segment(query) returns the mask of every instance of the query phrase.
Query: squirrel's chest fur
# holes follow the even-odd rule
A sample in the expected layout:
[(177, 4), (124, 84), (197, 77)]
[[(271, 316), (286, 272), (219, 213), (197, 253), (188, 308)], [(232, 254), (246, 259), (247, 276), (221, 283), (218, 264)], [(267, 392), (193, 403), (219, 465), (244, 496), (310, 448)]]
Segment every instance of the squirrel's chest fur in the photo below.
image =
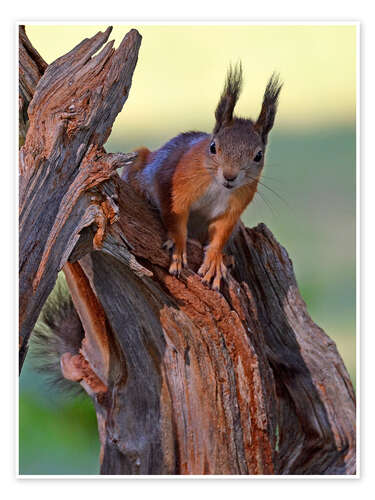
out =
[(223, 214), (228, 208), (230, 198), (232, 193), (227, 189), (214, 180), (208, 185), (206, 190), (199, 199), (196, 200), (191, 206), (191, 213), (194, 213), (209, 221)]
[(232, 194), (229, 190), (219, 185), (217, 182), (213, 181), (212, 182), (202, 196), (193, 203), (191, 207), (188, 222), (188, 233), (189, 237), (199, 240), (203, 244), (207, 243), (208, 230), (209, 222), (223, 214), (228, 209), (230, 202), (230, 198)]

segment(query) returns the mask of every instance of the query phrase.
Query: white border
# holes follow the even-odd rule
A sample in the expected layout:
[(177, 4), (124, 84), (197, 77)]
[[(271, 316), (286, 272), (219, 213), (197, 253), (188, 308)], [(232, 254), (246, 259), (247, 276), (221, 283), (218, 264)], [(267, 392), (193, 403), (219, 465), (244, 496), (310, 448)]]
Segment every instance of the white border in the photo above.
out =
[(114, 26), (128, 25), (141, 26), (151, 25), (162, 26), (167, 25), (178, 26), (182, 25), (189, 26), (235, 26), (239, 25), (252, 26), (316, 26), (360, 26), (360, 21), (273, 21), (215, 21), (208, 20), (204, 21), (146, 21), (129, 19), (125, 21), (97, 20), (99, 21), (64, 21), (60, 20), (56, 21), (26, 21), (28, 20), (17, 21), (17, 26), (24, 24), (41, 26), (46, 25), (57, 25), (55, 26), (63, 25), (67, 26), (71, 25), (94, 26), (103, 26), (107, 25)]
[[(360, 263), (360, 185), (361, 181), (360, 170), (360, 149), (361, 145), (360, 134), (361, 104), (360, 97), (361, 43), (361, 21), (355, 21), (211, 21), (142, 21), (129, 19), (125, 21), (98, 20), (94, 21), (43, 21), (27, 20), (17, 21), (14, 27), (15, 47), (14, 58), (18, 61), (18, 25), (80, 25), (84, 26), (101, 25), (125, 26), (134, 25), (134, 27), (150, 25), (161, 26), (191, 26), (195, 25), (204, 26), (238, 26), (242, 25), (255, 26), (356, 26), (356, 32), (356, 392), (357, 428), (356, 432), (357, 438), (356, 475), (218, 475), (83, 475), (19, 475), (19, 444), (18, 440), (19, 416), (19, 410), (18, 406), (19, 396), (18, 371), (18, 335), (15, 348), (16, 382), (16, 475), (17, 479), (64, 479), (145, 479), (149, 480), (170, 479), (184, 480), (199, 479), (215, 480), (220, 479), (242, 480), (257, 479), (301, 479), (305, 480), (314, 479), (328, 479), (341, 480), (360, 479), (360, 473), (360, 371), (360, 288), (361, 284), (360, 275), (361, 268)], [(15, 137), (18, 137), (18, 118), (15, 122)], [(18, 68), (15, 64), (15, 82), (18, 82)], [(18, 116), (17, 98), (14, 98), (16, 111), (14, 116)], [(15, 172), (18, 172), (18, 150), (17, 150)], [(16, 306), (18, 311), (18, 291), (16, 286)], [(16, 185), (18, 194), (18, 174), (16, 174)], [(16, 196), (16, 212), (18, 211), (18, 196)], [(16, 270), (16, 282), (18, 282), (18, 275)], [(18, 257), (18, 237), (17, 242), (17, 259)]]
[(358, 22), (356, 30), (356, 124), (356, 247), (356, 326), (356, 467), (358, 479), (361, 476), (361, 445), (360, 432), (361, 410), (360, 388), (361, 382), (360, 362), (361, 346), (360, 340), (361, 324), (360, 304), (361, 286), (361, 261), (360, 257), (361, 247), (361, 203), (360, 195), (361, 189), (361, 172), (360, 168), (361, 162), (361, 140), (360, 135), (361, 113), (361, 28)]

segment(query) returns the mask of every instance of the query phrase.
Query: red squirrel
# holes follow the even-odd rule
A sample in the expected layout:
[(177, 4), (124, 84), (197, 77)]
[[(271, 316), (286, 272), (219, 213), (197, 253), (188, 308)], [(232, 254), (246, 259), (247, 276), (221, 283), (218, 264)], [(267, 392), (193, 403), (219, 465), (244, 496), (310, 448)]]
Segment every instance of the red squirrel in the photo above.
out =
[(227, 269), (224, 263), (223, 251), (242, 213), (254, 198), (263, 167), (268, 135), (274, 123), (280, 90), (282, 86), (274, 73), (267, 84), (260, 113), (256, 121), (234, 116), (233, 112), (242, 88), (242, 68), (240, 64), (233, 68), (229, 67), (224, 88), (215, 112), (216, 122), (212, 133), (196, 132), (183, 133), (173, 138), (159, 149), (152, 152), (146, 148), (137, 149), (138, 155), (133, 164), (123, 172), (122, 179), (129, 183), (138, 193), (145, 197), (158, 209), (167, 232), (167, 240), (163, 246), (173, 251), (169, 271), (173, 275), (178, 275), (187, 264), (186, 244), (188, 235), (199, 239), (207, 244), (202, 265), (198, 271), (204, 283), (211, 285), (214, 290), (220, 290), (221, 280), (227, 277)]

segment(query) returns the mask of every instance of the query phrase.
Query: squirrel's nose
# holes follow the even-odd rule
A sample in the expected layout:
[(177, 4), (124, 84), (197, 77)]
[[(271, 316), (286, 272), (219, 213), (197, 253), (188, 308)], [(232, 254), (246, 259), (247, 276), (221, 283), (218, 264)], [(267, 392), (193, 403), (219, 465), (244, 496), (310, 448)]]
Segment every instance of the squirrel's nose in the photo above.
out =
[(233, 175), (232, 173), (232, 175), (224, 174), (224, 177), (227, 181), (232, 182), (236, 180), (237, 176), (237, 174)]

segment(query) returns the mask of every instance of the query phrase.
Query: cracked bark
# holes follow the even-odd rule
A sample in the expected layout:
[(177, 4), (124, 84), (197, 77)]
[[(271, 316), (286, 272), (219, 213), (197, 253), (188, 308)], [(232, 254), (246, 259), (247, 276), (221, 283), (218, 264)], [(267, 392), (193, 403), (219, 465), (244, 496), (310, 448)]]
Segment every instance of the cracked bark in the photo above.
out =
[[(133, 154), (106, 154), (103, 148), (113, 123), (128, 94), (140, 44), (140, 35), (132, 29), (115, 52), (110, 42), (96, 55), (108, 38), (109, 30), (81, 43), (69, 53), (40, 71), (41, 77), (28, 110), (30, 122), (20, 158), (20, 296), (21, 366), (27, 351), (28, 339), (42, 306), (52, 288), (59, 269), (64, 268), (72, 298), (86, 334), (79, 354), (62, 359), (63, 373), (69, 378), (79, 380), (95, 404), (101, 443), (101, 474), (353, 474), (355, 470), (355, 399), (349, 376), (333, 342), (310, 318), (297, 287), (291, 260), (264, 224), (250, 230), (241, 225), (229, 248), (237, 264), (221, 294), (204, 287), (196, 272), (202, 258), (202, 248), (197, 242), (188, 241), (189, 268), (178, 279), (168, 274), (169, 255), (161, 248), (166, 235), (157, 213), (119, 178), (115, 170), (131, 161)], [(32, 59), (36, 54), (30, 49), (23, 53)]]
[[(19, 223), (20, 287), (19, 314), (20, 334), (21, 338), (20, 369), (26, 354), (29, 336), (42, 306), (55, 283), (57, 273), (66, 262), (69, 250), (75, 245), (82, 227), (96, 222), (103, 232), (107, 214), (102, 204), (111, 205), (111, 200), (105, 201), (100, 194), (100, 185), (116, 173), (116, 169), (125, 165), (134, 155), (115, 154), (106, 155), (103, 146), (109, 135), (115, 118), (126, 100), (130, 88), (132, 75), (136, 64), (141, 37), (135, 29), (128, 33), (117, 50), (112, 49), (113, 42), (108, 42), (100, 52), (96, 53), (108, 39), (111, 28), (86, 40), (46, 68), (35, 89), (34, 96), (27, 109), (29, 124), (25, 142), (20, 151), (19, 200), (20, 204)], [(20, 60), (28, 67), (32, 66), (32, 56), (28, 51), (23, 58), (22, 50)], [(23, 73), (20, 73), (20, 89), (23, 85)], [(90, 197), (98, 198), (92, 203)], [(21, 38), (20, 49), (24, 45)]]

